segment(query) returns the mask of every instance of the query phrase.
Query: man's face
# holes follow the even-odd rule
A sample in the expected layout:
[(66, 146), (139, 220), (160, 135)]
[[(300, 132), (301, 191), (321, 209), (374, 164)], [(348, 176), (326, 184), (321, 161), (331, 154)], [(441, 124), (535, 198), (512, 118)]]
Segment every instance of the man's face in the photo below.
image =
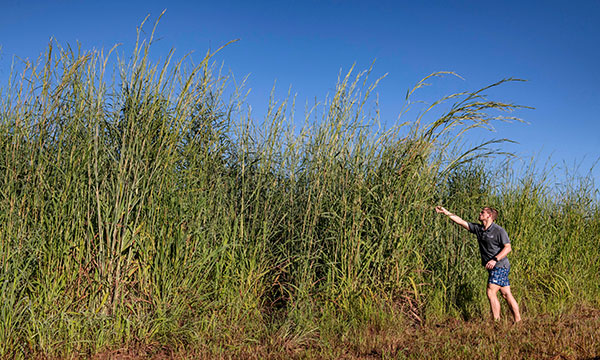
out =
[(490, 212), (485, 209), (482, 209), (479, 215), (479, 220), (483, 222), (484, 221), (487, 219), (489, 219), (491, 216)]

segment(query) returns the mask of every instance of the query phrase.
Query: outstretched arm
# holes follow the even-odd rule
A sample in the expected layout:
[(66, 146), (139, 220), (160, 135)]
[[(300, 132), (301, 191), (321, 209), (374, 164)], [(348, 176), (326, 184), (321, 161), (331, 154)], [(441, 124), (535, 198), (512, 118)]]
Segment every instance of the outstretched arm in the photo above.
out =
[(469, 231), (469, 227), (468, 223), (457, 215), (453, 214), (443, 207), (438, 205), (435, 209), (437, 213), (441, 213), (447, 216), (454, 222)]

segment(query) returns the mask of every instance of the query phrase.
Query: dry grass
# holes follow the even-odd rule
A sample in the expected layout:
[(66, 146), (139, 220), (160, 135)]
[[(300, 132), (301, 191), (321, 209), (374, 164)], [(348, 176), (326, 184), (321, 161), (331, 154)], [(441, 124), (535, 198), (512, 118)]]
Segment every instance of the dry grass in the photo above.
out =
[[(202, 345), (190, 344), (180, 349), (156, 345), (143, 345), (135, 344), (117, 349), (100, 351), (91, 358), (99, 360), (110, 359), (318, 359), (488, 359), (600, 359), (600, 310), (586, 306), (579, 306), (559, 316), (548, 315), (526, 318), (518, 325), (508, 321), (496, 323), (480, 319), (469, 321), (453, 319), (430, 323), (423, 326), (404, 325), (387, 327), (369, 326), (361, 332), (325, 342), (318, 338), (299, 343), (274, 336), (252, 343), (241, 341), (235, 345), (216, 342)], [(73, 358), (81, 357), (74, 354)]]

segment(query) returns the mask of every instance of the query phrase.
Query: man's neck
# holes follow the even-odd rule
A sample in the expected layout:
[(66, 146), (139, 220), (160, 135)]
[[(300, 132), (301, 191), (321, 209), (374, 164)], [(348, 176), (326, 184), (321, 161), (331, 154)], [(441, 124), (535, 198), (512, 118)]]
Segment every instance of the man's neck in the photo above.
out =
[(486, 220), (488, 221), (483, 221), (483, 225), (485, 230), (486, 230), (493, 224), (493, 220)]

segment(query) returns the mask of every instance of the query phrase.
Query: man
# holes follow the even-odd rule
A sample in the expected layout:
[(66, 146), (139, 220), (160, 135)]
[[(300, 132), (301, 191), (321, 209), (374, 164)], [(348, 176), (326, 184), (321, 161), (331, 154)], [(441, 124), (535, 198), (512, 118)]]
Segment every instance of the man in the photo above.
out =
[(510, 241), (506, 232), (502, 227), (494, 223), (498, 215), (497, 210), (489, 207), (484, 207), (479, 214), (479, 219), (481, 225), (468, 222), (440, 206), (435, 207), (436, 213), (442, 213), (447, 216), (454, 222), (477, 236), (482, 264), (488, 271), (489, 275), (487, 287), (487, 295), (490, 305), (493, 318), (497, 321), (500, 317), (500, 304), (497, 297), (498, 289), (506, 300), (516, 322), (521, 321), (519, 307), (511, 292), (508, 276), (510, 268), (510, 264), (506, 255), (511, 251), (511, 246)]

